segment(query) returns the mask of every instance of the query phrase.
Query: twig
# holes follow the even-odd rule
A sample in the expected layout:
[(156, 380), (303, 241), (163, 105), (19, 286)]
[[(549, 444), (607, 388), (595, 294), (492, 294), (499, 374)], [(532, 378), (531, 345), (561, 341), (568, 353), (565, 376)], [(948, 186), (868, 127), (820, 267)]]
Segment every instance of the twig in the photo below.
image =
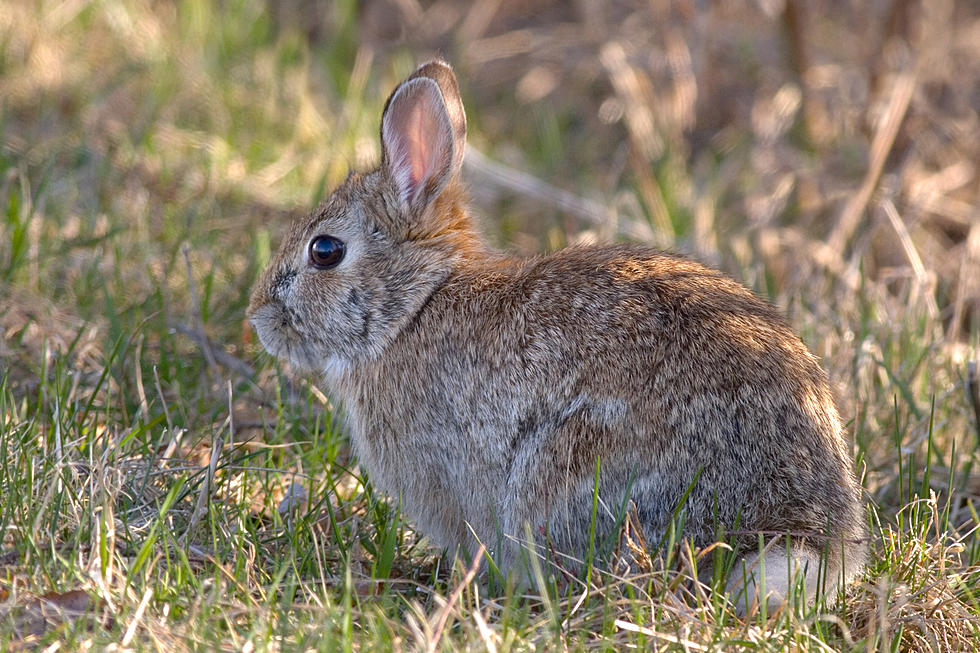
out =
[(477, 610), (473, 612), (473, 616), (484, 644), (488, 653), (497, 653), (497, 649), (494, 638), (500, 637), (490, 629), (485, 619), (480, 612), (478, 608)]
[(492, 160), (472, 146), (468, 146), (464, 163), (467, 169), (476, 174), (481, 175), (496, 185), (537, 200), (556, 205), (561, 209), (595, 225), (606, 225), (611, 218), (611, 211), (599, 203), (582, 198), (572, 193), (553, 186), (527, 173)]
[(140, 334), (137, 341), (135, 356), (135, 368), (137, 389), (137, 393), (139, 401), (139, 410), (138, 414), (144, 418), (149, 417), (149, 409), (144, 386), (143, 380), (141, 363), (142, 347), (144, 340), (143, 334)]
[(641, 634), (665, 642), (683, 646), (684, 650), (705, 651), (711, 650), (704, 646), (691, 640), (666, 633), (661, 632), (620, 619), (616, 619), (613, 624), (618, 628), (627, 631)]
[(449, 617), (455, 604), (462, 592), (472, 581), (476, 575), (485, 552), (485, 546), (481, 543), (474, 557), (470, 567), (462, 580), (453, 590), (448, 598), (446, 603), (440, 611), (437, 617), (433, 631), (432, 637), (426, 648), (427, 653), (433, 653), (437, 650), (439, 642), (448, 622)]
[(924, 265), (916, 249), (909, 233), (904, 223), (899, 215), (893, 203), (890, 199), (886, 198), (881, 202), (881, 206), (885, 214), (896, 233), (910, 263), (915, 275), (920, 282), (924, 282), (926, 273)]
[(880, 177), (887, 157), (892, 148), (900, 126), (906, 113), (916, 85), (916, 71), (907, 70), (898, 75), (883, 119), (876, 130), (870, 149), (870, 164), (859, 189), (847, 202), (833, 231), (828, 239), (828, 244), (834, 251), (841, 251), (850, 239), (857, 227)]
[[(229, 449), (229, 458), (234, 454), (235, 446), (235, 426), (233, 402), (233, 385), (230, 377), (227, 381), (228, 407), (229, 412), (228, 417)], [(231, 477), (226, 475), (226, 489), (230, 495), (230, 489)]]
[(928, 275), (922, 260), (912, 240), (910, 233), (899, 215), (891, 199), (885, 198), (881, 203), (881, 207), (897, 236), (911, 266), (920, 290), (925, 293), (930, 316), (935, 319), (940, 313), (934, 295), (930, 292)]
[(244, 361), (219, 349), (214, 348), (208, 337), (203, 331), (199, 331), (179, 322), (172, 323), (174, 329), (190, 338), (205, 352), (205, 357), (210, 352), (210, 363), (213, 367), (216, 363), (230, 370), (247, 379), (252, 379), (255, 374), (254, 369)]
[(147, 587), (141, 600), (126, 630), (123, 638), (121, 641), (121, 647), (127, 647), (133, 639), (136, 633), (136, 630), (140, 623), (150, 600), (153, 594), (153, 586)]

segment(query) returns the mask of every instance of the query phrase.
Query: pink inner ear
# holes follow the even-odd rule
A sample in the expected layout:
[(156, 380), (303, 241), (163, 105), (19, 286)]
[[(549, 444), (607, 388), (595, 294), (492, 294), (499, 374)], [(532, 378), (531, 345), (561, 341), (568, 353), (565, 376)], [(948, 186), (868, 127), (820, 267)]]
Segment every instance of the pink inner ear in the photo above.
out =
[(431, 80), (419, 79), (407, 82), (395, 95), (389, 105), (383, 120), (383, 145), (386, 149), (389, 166), (404, 201), (413, 205), (421, 191), (433, 181), (436, 187), (444, 182), (450, 171), (452, 153), (451, 126), (438, 87)]
[(435, 152), (428, 139), (433, 130), (434, 125), (422, 106), (417, 105), (410, 108), (406, 117), (405, 134), (405, 140), (406, 150), (412, 155), (409, 161), (410, 169), (410, 180), (413, 185), (420, 185), (425, 177), (428, 171), (433, 171), (437, 163), (435, 159)]

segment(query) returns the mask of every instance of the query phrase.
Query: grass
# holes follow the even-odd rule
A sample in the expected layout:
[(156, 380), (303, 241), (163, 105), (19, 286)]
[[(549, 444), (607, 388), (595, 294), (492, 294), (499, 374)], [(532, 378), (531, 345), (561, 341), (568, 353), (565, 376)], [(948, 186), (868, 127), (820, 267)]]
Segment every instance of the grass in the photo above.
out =
[[(384, 3), (330, 2), (326, 21), (296, 20), (288, 3), (12, 0), (0, 11), (0, 649), (279, 650), (427, 649), (882, 650), (970, 650), (980, 635), (979, 418), (970, 399), (969, 362), (980, 358), (980, 264), (977, 172), (975, 34), (980, 25), (966, 3), (912, 3), (887, 32), (854, 36), (856, 6), (823, 13), (819, 1), (805, 16), (765, 15), (752, 2), (705, 9), (696, 25), (654, 2), (642, 10), (616, 4), (606, 17), (565, 13), (564, 4), (542, 4), (533, 15), (503, 6), (487, 19), (460, 4), (444, 1), (428, 14), (396, 14)], [(477, 162), (466, 167), (477, 210), (494, 241), (526, 253), (589, 239), (638, 238), (687, 251), (723, 268), (778, 303), (828, 370), (846, 418), (868, 505), (873, 557), (864, 576), (837, 603), (736, 618), (729, 606), (689, 581), (704, 556), (724, 556), (724, 550), (694, 551), (682, 540), (670, 538), (642, 575), (622, 579), (599, 567), (568, 583), (549, 563), (540, 565), (533, 588), (519, 589), (440, 559), (359, 472), (324, 388), (264, 356), (243, 317), (248, 292), (291, 216), (312, 206), (353, 167), (366, 168), (378, 158), (377, 124), (386, 92), (433, 48), (458, 63), (474, 146), (519, 179)], [(868, 173), (876, 137), (887, 152), (858, 225), (842, 229), (838, 218)], [(918, 61), (915, 91), (904, 105), (893, 89), (906, 59)], [(880, 118), (890, 105), (903, 119), (890, 140)], [(386, 19), (409, 28), (396, 48)], [(785, 39), (799, 46), (792, 65), (777, 45)], [(871, 55), (854, 45), (875, 37), (884, 44)], [(830, 252), (824, 243), (836, 236), (845, 246)]]

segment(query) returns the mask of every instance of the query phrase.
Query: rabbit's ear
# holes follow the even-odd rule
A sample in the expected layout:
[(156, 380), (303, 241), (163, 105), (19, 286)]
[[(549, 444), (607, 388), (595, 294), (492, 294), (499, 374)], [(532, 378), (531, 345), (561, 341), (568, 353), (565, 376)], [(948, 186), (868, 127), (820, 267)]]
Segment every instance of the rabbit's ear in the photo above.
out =
[(383, 156), (382, 167), (395, 184), (402, 207), (413, 213), (425, 207), (439, 195), (452, 177), (459, 173), (465, 146), (465, 119), (454, 76), (448, 66), (441, 62), (432, 62), (422, 66), (393, 92), (386, 105), (382, 119), (381, 134)]
[(456, 174), (461, 167), (465, 151), (466, 131), (466, 118), (455, 75), (450, 65), (441, 60), (434, 60), (420, 66), (408, 79), (412, 79), (424, 77), (433, 80), (439, 86), (452, 127), (454, 147), (453, 174)]

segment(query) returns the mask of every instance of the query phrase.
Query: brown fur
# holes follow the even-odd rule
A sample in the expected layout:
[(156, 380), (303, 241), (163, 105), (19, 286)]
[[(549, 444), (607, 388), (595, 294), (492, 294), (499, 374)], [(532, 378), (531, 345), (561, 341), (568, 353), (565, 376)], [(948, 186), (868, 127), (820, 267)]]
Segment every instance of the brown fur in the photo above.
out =
[[(516, 562), (525, 523), (557, 549), (580, 557), (587, 550), (596, 460), (601, 459), (599, 535), (608, 534), (628, 488), (647, 536), (656, 543), (688, 486), (693, 488), (685, 507), (687, 534), (702, 546), (714, 540), (720, 528), (738, 528), (737, 544), (748, 554), (758, 546), (757, 533), (794, 533), (793, 546), (803, 553), (828, 549), (828, 578), (850, 578), (864, 561), (862, 509), (836, 411), (822, 369), (773, 307), (730, 278), (685, 258), (630, 245), (573, 248), (531, 259), (513, 258), (487, 248), (472, 224), (459, 176), (466, 125), (451, 69), (434, 61), (413, 74), (411, 93), (391, 94), (402, 121), (382, 128), (384, 159), (379, 170), (350, 177), (311, 218), (296, 223), (253, 294), (249, 315), (264, 345), (272, 353), (321, 372), (345, 408), (354, 448), (374, 483), (397, 498), (422, 531), (443, 547), (474, 547), (470, 529), (506, 566)], [(318, 233), (341, 237), (349, 247), (346, 259), (333, 270), (317, 270), (307, 262), (307, 245)], [(418, 101), (426, 111), (446, 110), (449, 119), (409, 122)], [(451, 134), (399, 132), (402, 123)], [(428, 148), (434, 142), (448, 143), (435, 159)]]

